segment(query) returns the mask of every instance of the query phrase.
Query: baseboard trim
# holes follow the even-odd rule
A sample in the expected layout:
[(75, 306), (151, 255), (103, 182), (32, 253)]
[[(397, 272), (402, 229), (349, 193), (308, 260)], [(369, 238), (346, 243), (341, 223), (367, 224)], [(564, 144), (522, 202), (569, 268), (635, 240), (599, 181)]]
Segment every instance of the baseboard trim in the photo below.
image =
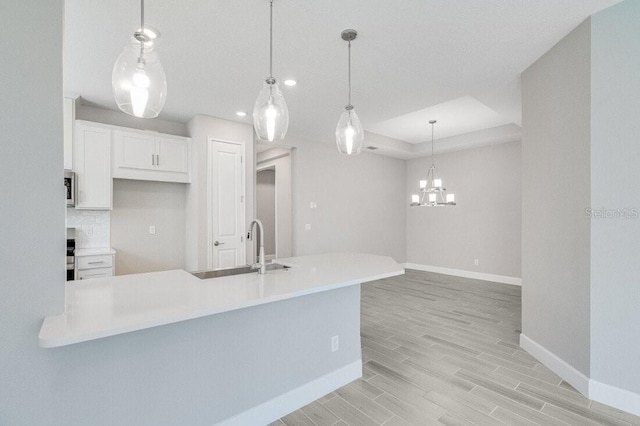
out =
[(316, 379), (299, 387), (219, 423), (218, 426), (236, 426), (268, 424), (310, 403), (335, 390), (361, 377), (362, 375), (362, 361), (359, 360), (326, 375)]
[(524, 334), (520, 334), (520, 346), (581, 393), (588, 398), (632, 414), (640, 416), (640, 394), (603, 383), (588, 377), (576, 369), (547, 349)]
[(591, 379), (589, 386), (589, 398), (599, 402), (616, 408), (635, 415), (640, 416), (640, 394), (603, 383)]
[(520, 336), (520, 346), (547, 367), (585, 396), (589, 397), (589, 378), (562, 359), (538, 343), (521, 333)]
[(437, 273), (468, 278), (501, 283), (506, 284), (521, 286), (521, 278), (491, 274), (455, 269), (446, 268), (407, 262), (402, 264), (403, 268)]

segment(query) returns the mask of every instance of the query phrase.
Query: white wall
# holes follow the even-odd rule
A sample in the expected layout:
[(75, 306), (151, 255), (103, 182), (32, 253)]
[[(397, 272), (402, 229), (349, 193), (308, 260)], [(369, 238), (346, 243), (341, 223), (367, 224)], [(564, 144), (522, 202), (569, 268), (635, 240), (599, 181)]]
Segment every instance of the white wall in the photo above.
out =
[[(116, 274), (119, 275), (184, 268), (185, 242), (185, 211), (187, 184), (115, 179), (113, 183), (113, 210), (111, 214), (111, 245), (116, 251)], [(156, 233), (151, 235), (148, 228), (152, 225), (156, 227)]]
[(640, 2), (629, 0), (592, 16), (591, 157), (591, 208), (596, 209), (628, 209), (629, 215), (615, 218), (592, 218), (591, 223), (591, 375), (594, 380), (636, 393), (636, 413), (640, 414), (640, 264), (637, 257), (640, 252), (640, 189), (640, 175), (638, 161), (640, 157), (640, 81), (638, 77), (640, 70)]
[[(398, 262), (405, 262), (405, 185), (406, 161), (363, 152), (354, 158), (341, 155), (334, 144), (316, 142), (296, 137), (289, 137), (286, 141), (296, 147), (292, 155), (293, 195), (293, 227), (294, 255), (302, 255), (341, 251), (361, 252), (391, 256)], [(317, 209), (310, 209), (310, 202), (317, 203)], [(305, 231), (305, 224), (311, 224), (311, 231)]]
[[(207, 268), (207, 246), (208, 238), (207, 195), (208, 179), (207, 174), (208, 152), (208, 139), (212, 138), (225, 141), (244, 142), (245, 150), (245, 217), (248, 225), (255, 215), (255, 163), (253, 133), (253, 127), (249, 125), (204, 115), (196, 115), (187, 125), (189, 135), (192, 139), (192, 181), (187, 190), (186, 211), (186, 228), (185, 267), (189, 270), (201, 270)], [(252, 263), (255, 256), (251, 244), (246, 244), (247, 256), (248, 263)]]
[[(411, 194), (419, 194), (419, 180), (425, 179), (432, 160), (428, 157), (408, 161), (405, 198), (406, 214), (407, 262), (428, 266), (519, 278), (521, 274), (520, 246), (521, 242), (521, 141), (519, 141), (451, 153), (436, 155), (435, 163), (447, 192), (455, 194), (457, 205), (449, 207), (410, 207)], [(475, 259), (479, 259), (479, 266), (474, 264)]]
[(523, 166), (522, 263), (522, 333), (585, 375), (590, 373), (590, 225), (585, 216), (585, 210), (590, 204), (590, 66), (590, 20), (587, 20), (545, 54), (522, 74), (523, 124), (522, 156)]

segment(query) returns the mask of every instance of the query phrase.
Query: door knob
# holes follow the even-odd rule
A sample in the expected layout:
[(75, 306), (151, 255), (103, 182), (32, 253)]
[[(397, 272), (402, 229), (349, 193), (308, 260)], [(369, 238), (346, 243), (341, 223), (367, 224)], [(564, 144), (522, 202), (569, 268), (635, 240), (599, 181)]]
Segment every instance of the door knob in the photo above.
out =
[(214, 246), (224, 245), (226, 243), (222, 242), (216, 241), (214, 242)]

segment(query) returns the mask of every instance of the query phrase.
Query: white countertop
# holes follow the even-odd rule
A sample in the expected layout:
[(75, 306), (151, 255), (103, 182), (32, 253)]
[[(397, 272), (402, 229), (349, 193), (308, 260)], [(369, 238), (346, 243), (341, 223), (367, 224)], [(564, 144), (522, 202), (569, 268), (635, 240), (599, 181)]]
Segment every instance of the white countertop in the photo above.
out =
[(405, 270), (390, 257), (353, 253), (333, 253), (282, 259), (273, 262), (291, 266), (289, 270), (274, 270), (262, 275), (254, 273), (208, 279), (202, 280), (183, 270), (176, 270), (67, 282), (66, 287), (64, 314), (45, 317), (39, 335), (40, 347), (58, 347), (153, 327), (288, 299), (403, 274)]
[(103, 248), (93, 248), (75, 249), (74, 255), (77, 257), (89, 256), (100, 255), (115, 255), (116, 251), (108, 246)]

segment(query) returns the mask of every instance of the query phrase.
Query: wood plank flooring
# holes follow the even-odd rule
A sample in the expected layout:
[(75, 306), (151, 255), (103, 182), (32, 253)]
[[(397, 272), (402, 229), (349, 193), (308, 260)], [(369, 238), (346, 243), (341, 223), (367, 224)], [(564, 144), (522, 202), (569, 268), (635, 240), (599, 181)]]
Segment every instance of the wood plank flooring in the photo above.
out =
[(281, 426), (461, 425), (640, 425), (640, 418), (587, 399), (519, 347), (521, 308), (521, 295), (519, 287), (417, 271), (407, 270), (405, 275), (362, 285), (361, 330), (363, 353), (363, 377), (271, 424)]

